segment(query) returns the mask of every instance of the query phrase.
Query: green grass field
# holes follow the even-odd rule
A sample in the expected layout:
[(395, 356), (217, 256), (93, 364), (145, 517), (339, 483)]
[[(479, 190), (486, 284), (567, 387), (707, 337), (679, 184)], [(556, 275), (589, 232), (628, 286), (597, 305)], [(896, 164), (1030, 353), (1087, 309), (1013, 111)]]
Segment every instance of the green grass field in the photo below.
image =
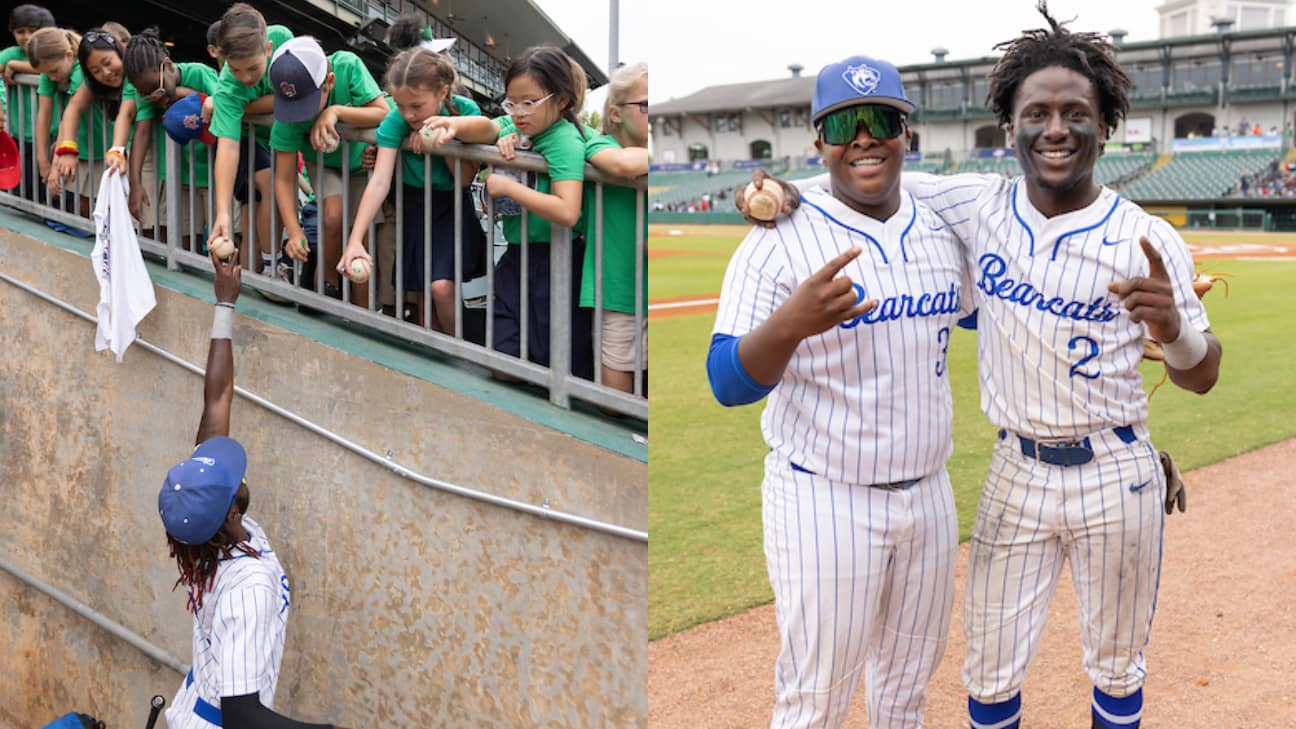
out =
[[(759, 488), (765, 447), (758, 427), (762, 404), (728, 410), (715, 403), (707, 383), (704, 365), (713, 314), (652, 320), (654, 380), (672, 385), (653, 391), (651, 410), (649, 517), (649, 633), (655, 639), (771, 601), (762, 549)], [(1216, 288), (1207, 298), (1212, 324), (1225, 346), (1221, 378), (1215, 389), (1205, 397), (1194, 396), (1166, 383), (1152, 399), (1150, 424), (1157, 447), (1171, 451), (1186, 471), (1296, 435), (1296, 397), (1287, 368), (1296, 360), (1296, 341), (1282, 333), (1286, 313), (1291, 311), (1296, 287), (1296, 261), (1211, 261), (1200, 268), (1233, 273), (1231, 296)], [(950, 372), (955, 404), (955, 453), (948, 464), (958, 504), (961, 539), (969, 533), (994, 434), (978, 407), (974, 334), (959, 330), (950, 348)], [(703, 237), (650, 237), (650, 250), (689, 250), (692, 254), (652, 258), (650, 265), (650, 298), (716, 294), (729, 256), (742, 234), (729, 234)], [(1148, 389), (1161, 377), (1160, 366), (1143, 365)], [(1189, 506), (1192, 492), (1210, 484), (1189, 481)]]

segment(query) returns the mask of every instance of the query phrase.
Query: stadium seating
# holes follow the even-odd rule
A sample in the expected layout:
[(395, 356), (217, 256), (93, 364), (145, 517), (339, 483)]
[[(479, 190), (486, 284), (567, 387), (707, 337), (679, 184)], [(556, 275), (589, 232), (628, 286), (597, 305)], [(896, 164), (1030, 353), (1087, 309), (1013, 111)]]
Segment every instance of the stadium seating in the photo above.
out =
[(1136, 200), (1204, 200), (1225, 197), (1234, 192), (1241, 174), (1257, 174), (1282, 155), (1279, 150), (1249, 150), (1245, 151), (1222, 151), (1182, 153), (1175, 155), (1168, 164), (1138, 177), (1119, 189), (1126, 198)]

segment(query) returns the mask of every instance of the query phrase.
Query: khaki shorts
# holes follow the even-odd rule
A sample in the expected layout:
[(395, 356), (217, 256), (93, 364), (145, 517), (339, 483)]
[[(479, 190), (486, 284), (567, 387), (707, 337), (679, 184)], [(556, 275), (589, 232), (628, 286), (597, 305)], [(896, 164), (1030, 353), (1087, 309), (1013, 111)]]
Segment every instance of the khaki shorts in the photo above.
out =
[[(179, 205), (181, 224), (181, 230), (190, 235), (199, 235), (205, 237), (204, 233), (214, 215), (209, 214), (208, 207), (208, 188), (180, 185)], [(166, 191), (166, 186), (164, 182), (160, 191), (160, 199), (156, 204), (157, 219), (162, 226), (167, 226), (168, 212), (170, 205)], [(192, 188), (193, 204), (192, 221), (190, 211), (190, 192)]]
[[(613, 370), (621, 372), (635, 372), (635, 314), (615, 311), (604, 311), (602, 321), (601, 348), (603, 365)], [(642, 365), (646, 370), (648, 357), (647, 322), (646, 316), (639, 334), (641, 350)]]
[[(369, 241), (369, 249), (375, 262), (375, 270), (371, 275), (376, 277), (379, 302), (384, 306), (394, 306), (396, 293), (392, 273), (395, 269), (395, 259), (397, 248), (396, 228), (394, 204), (389, 201), (384, 201), (380, 213), (387, 222), (375, 224), (375, 241)], [(418, 298), (417, 292), (405, 292), (406, 303), (417, 302)]]
[(97, 196), (104, 169), (104, 163), (101, 158), (94, 161), (93, 175), (91, 169), (90, 162), (86, 160), (78, 160), (75, 186), (68, 186), (68, 190), (84, 197)]

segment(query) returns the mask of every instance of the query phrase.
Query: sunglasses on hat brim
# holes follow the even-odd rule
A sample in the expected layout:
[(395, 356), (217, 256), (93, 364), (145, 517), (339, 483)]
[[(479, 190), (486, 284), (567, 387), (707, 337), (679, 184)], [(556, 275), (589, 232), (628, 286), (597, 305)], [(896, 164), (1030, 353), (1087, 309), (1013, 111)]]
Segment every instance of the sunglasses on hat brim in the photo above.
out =
[(872, 138), (881, 140), (899, 137), (905, 129), (906, 114), (893, 106), (877, 104), (862, 104), (832, 111), (820, 119), (817, 126), (820, 139), (826, 144), (840, 145), (848, 144), (856, 138), (859, 128), (862, 124)]

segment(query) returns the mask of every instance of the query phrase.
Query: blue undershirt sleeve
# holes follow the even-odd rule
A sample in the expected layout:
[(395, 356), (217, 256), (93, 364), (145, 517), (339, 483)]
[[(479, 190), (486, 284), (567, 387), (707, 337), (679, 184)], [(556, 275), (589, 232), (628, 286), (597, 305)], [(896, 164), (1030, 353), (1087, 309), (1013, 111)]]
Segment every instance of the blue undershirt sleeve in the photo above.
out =
[(966, 330), (977, 330), (978, 316), (979, 309), (972, 311), (970, 314), (962, 318), (957, 321), (957, 326)]
[(734, 406), (750, 404), (759, 401), (774, 389), (775, 385), (762, 385), (753, 380), (743, 367), (739, 359), (738, 348), (741, 337), (718, 333), (713, 336), (707, 359), (707, 372), (714, 396), (723, 406)]

